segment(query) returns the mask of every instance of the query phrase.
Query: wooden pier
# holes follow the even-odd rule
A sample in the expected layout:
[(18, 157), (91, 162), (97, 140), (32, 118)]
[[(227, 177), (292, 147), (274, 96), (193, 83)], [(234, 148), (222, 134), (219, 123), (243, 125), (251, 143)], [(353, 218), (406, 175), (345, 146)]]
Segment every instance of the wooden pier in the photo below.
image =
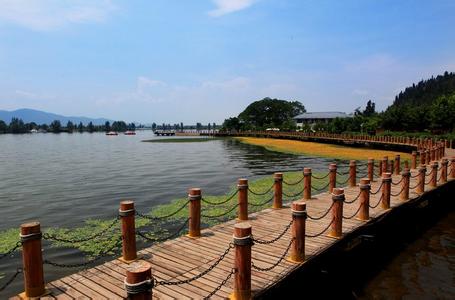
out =
[[(153, 299), (202, 299), (209, 295), (214, 299), (224, 299), (230, 297), (240, 280), (233, 271), (236, 261), (236, 250), (232, 243), (236, 224), (251, 224), (254, 243), (251, 247), (251, 274), (251, 295), (256, 296), (266, 293), (268, 289), (285, 280), (288, 275), (297, 270), (305, 268), (306, 264), (345, 238), (350, 233), (363, 227), (410, 201), (415, 201), (427, 192), (445, 184), (444, 179), (444, 171), (448, 182), (455, 180), (455, 159), (450, 157), (448, 161), (440, 160), (436, 170), (433, 163), (422, 169), (410, 169), (410, 175), (401, 174), (400, 165), (398, 160), (398, 173), (386, 165), (384, 170), (392, 173), (389, 181), (387, 173), (381, 177), (377, 177), (370, 183), (369, 202), (366, 209), (369, 214), (368, 220), (360, 220), (361, 204), (365, 204), (361, 189), (357, 183), (350, 180), (348, 188), (332, 190), (336, 194), (345, 193), (343, 203), (335, 204), (336, 195), (325, 191), (305, 200), (308, 218), (305, 223), (304, 232), (305, 262), (296, 262), (290, 259), (293, 241), (291, 224), (293, 209), (287, 204), (280, 208), (268, 208), (256, 213), (249, 214), (246, 221), (233, 220), (202, 230), (199, 237), (183, 236), (157, 244), (137, 252), (139, 260), (131, 264), (116, 259), (46, 284), (47, 294), (40, 299), (126, 299), (125, 282), (126, 272), (143, 262), (150, 263), (155, 284), (153, 291)], [(418, 192), (422, 172), (433, 175), (424, 179), (424, 192)], [(341, 222), (342, 233), (341, 237), (333, 237), (336, 222)], [(204, 276), (184, 283), (184, 281), (205, 272)], [(390, 197), (390, 209), (384, 201), (384, 197)], [(338, 204), (342, 209), (341, 216), (336, 212)], [(409, 188), (409, 199), (402, 194)], [(23, 295), (19, 295), (10, 299), (23, 299)], [(388, 183), (390, 190), (383, 191)], [(434, 155), (441, 159), (441, 152)], [(403, 184), (408, 180), (407, 187)]]

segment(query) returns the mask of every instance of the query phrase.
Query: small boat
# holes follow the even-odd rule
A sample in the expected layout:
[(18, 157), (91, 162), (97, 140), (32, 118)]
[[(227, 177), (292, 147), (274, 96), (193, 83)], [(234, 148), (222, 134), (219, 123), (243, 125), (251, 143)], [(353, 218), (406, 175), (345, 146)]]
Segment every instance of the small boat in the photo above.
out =
[(136, 132), (134, 131), (127, 131), (123, 134), (128, 135), (136, 135)]
[(118, 133), (114, 131), (109, 131), (111, 132), (107, 132), (106, 135), (109, 136), (117, 136), (118, 134)]

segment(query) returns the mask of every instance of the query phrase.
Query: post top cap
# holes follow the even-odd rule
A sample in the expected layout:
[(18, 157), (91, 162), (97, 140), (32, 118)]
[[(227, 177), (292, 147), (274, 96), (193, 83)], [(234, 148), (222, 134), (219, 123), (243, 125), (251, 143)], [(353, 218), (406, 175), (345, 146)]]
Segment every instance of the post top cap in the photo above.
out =
[(292, 210), (297, 211), (305, 211), (306, 209), (306, 202), (303, 201), (303, 200), (300, 200), (292, 202)]
[(274, 172), (274, 177), (279, 177), (279, 178), (283, 177), (283, 173), (281, 172), (276, 172), (275, 174)]
[(201, 189), (199, 188), (190, 188), (189, 190), (189, 194), (192, 195), (200, 195), (201, 193)]
[(238, 178), (238, 183), (240, 184), (244, 184), (248, 183), (248, 179), (244, 178), (240, 178), (239, 180)]
[(334, 188), (332, 192), (334, 195), (339, 195), (344, 194), (344, 189), (342, 188)]
[(126, 267), (127, 272), (132, 273), (138, 273), (149, 272), (147, 271), (151, 269), (151, 264), (145, 261), (136, 261), (134, 262), (133, 262)]
[(370, 180), (367, 178), (364, 178), (360, 179), (360, 184), (370, 184)]
[(304, 168), (304, 172), (310, 172), (313, 170), (310, 168)]
[(32, 222), (25, 223), (20, 225), (20, 230), (21, 234), (25, 235), (29, 234), (38, 233), (40, 232), (40, 223), (37, 221), (30, 221)]
[(391, 178), (391, 173), (389, 172), (384, 172), (383, 174), (382, 172), (383, 178)]
[(130, 200), (124, 200), (126, 201), (121, 201), (120, 204), (120, 208), (121, 210), (125, 210), (134, 209), (134, 201)]

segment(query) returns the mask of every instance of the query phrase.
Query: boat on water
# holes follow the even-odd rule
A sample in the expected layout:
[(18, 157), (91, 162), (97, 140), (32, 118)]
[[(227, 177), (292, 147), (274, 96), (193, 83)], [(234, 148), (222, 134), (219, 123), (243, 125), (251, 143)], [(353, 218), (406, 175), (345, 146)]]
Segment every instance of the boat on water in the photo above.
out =
[(136, 135), (136, 132), (134, 131), (127, 131), (123, 134), (128, 135)]
[(106, 135), (109, 136), (117, 136), (118, 134), (118, 133), (114, 131), (109, 131), (111, 132), (106, 132)]

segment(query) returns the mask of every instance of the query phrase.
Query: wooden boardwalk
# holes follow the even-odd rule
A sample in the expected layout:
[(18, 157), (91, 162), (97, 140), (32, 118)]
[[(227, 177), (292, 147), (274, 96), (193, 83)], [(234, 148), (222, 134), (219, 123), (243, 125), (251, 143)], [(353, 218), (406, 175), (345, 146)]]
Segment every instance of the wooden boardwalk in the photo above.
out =
[[(158, 244), (140, 251), (141, 259), (151, 263), (153, 276), (158, 280), (180, 280), (197, 275), (212, 265), (229, 246), (232, 241), (235, 219), (203, 230), (201, 238), (191, 238), (184, 236)], [(51, 293), (41, 299), (121, 299), (126, 297), (124, 286), (125, 271), (128, 265), (119, 260), (113, 260), (52, 282), (45, 286)], [(157, 299), (177, 299), (203, 298), (211, 292), (223, 281), (233, 268), (234, 251), (230, 251), (222, 262), (206, 275), (187, 284), (171, 286), (159, 285), (153, 289), (153, 296)], [(254, 238), (266, 240), (273, 239), (281, 233), (291, 220), (291, 209), (287, 206), (281, 209), (268, 209), (249, 215)], [(262, 272), (252, 269), (252, 292), (264, 290), (282, 280), (296, 268), (304, 268), (306, 263), (294, 263), (285, 259), (275, 268), (267, 272)], [(252, 247), (252, 262), (259, 267), (267, 267), (279, 260), (290, 243), (291, 235), (290, 230), (277, 242), (268, 245), (256, 244)], [(306, 259), (309, 261), (326, 249), (332, 246), (337, 240), (324, 234), (314, 238), (306, 237)], [(331, 194), (325, 192), (316, 195), (307, 202), (307, 213), (312, 216), (321, 216), (332, 204)], [(355, 219), (343, 219), (343, 235), (371, 222), (371, 220), (389, 212), (379, 205), (375, 208), (370, 208), (370, 221), (366, 222)], [(332, 216), (330, 212), (320, 221), (306, 220), (306, 233), (310, 235), (319, 233), (331, 222)], [(232, 293), (233, 277), (211, 298), (217, 299), (226, 298)], [(351, 216), (357, 211), (359, 204), (358, 200), (353, 203), (343, 205), (344, 215)], [(359, 194), (359, 187), (345, 187), (346, 200), (353, 200)], [(391, 196), (391, 209), (404, 203), (397, 196)], [(380, 200), (381, 192), (370, 196), (370, 203), (373, 207)], [(416, 186), (418, 178), (412, 178), (418, 171), (412, 169), (410, 187)], [(371, 186), (371, 191), (375, 192), (380, 187), (381, 181), (376, 179)], [(392, 185), (392, 195), (400, 192), (402, 185)], [(396, 183), (401, 180), (401, 175), (392, 175), (392, 181)], [(410, 199), (418, 197), (414, 190), (410, 190)], [(11, 299), (21, 299), (17, 296)], [(430, 189), (427, 185), (425, 191)]]

